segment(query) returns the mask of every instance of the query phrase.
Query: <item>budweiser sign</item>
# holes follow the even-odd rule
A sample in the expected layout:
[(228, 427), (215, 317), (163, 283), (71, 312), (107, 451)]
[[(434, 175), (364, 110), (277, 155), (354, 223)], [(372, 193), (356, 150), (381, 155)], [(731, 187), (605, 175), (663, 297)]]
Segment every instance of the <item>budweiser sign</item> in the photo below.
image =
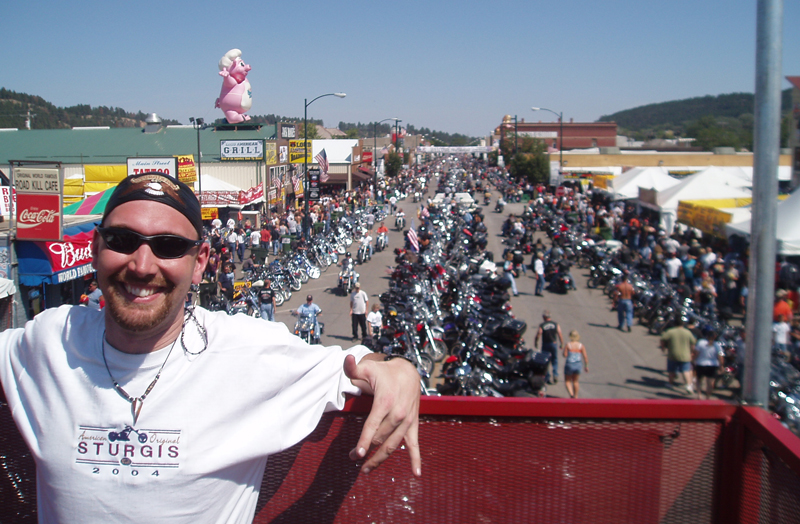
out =
[(17, 198), (17, 238), (21, 240), (61, 240), (62, 231), (61, 206), (60, 195), (18, 193)]
[(65, 236), (63, 241), (59, 242), (46, 242), (38, 245), (42, 246), (50, 261), (54, 273), (91, 263), (92, 259), (92, 244), (93, 232), (83, 232), (76, 235), (70, 236)]

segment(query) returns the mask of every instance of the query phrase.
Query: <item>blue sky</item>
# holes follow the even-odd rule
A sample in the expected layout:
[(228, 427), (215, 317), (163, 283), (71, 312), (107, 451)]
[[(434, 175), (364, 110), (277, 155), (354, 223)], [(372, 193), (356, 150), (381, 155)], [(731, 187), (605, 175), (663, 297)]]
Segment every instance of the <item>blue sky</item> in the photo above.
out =
[[(565, 121), (594, 121), (601, 116), (641, 105), (698, 96), (754, 91), (756, 0), (680, 0), (652, 2), (620, 0), (502, 1), (332, 1), (280, 2), (240, 0), (236, 2), (141, 0), (130, 2), (73, 0), (69, 2), (31, 0), (27, 2), (4, 2), (2, 13), (0, 87), (38, 95), (60, 107), (81, 104), (113, 106), (132, 111), (152, 112), (187, 123), (190, 116), (212, 120), (223, 115), (213, 106), (221, 85), (217, 62), (230, 48), (239, 48), (252, 68), (249, 78), (254, 96), (250, 114), (274, 114), (302, 117), (304, 99), (335, 91), (347, 92), (347, 99), (323, 98), (309, 107), (309, 117), (322, 118), (326, 126), (335, 127), (340, 122), (371, 122), (394, 116), (416, 126), (475, 136), (488, 135), (507, 113), (529, 120), (553, 121), (550, 113), (530, 111), (532, 105), (564, 112)], [(782, 76), (800, 74), (800, 2), (784, 1)]]

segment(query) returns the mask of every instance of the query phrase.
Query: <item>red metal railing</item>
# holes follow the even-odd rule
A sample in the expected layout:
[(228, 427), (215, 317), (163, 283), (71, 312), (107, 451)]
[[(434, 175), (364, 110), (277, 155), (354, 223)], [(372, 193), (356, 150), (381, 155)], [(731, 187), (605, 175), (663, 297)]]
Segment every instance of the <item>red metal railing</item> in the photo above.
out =
[[(423, 455), (423, 478), (412, 477), (407, 453), (399, 451), (369, 475), (360, 475), (356, 464), (349, 460), (348, 452), (356, 442), (370, 404), (369, 398), (352, 399), (344, 412), (326, 415), (313, 433), (300, 444), (270, 459), (264, 478), (255, 522), (637, 522), (717, 522), (721, 523), (800, 522), (800, 441), (765, 411), (718, 402), (669, 401), (447, 398), (424, 398), (421, 405), (420, 441)], [(0, 478), (0, 522), (14, 521), (11, 504), (29, 514), (35, 507), (33, 470), (9, 471)], [(25, 466), (17, 440), (9, 436), (7, 409), (0, 408), (0, 456), (12, 459), (11, 469)]]

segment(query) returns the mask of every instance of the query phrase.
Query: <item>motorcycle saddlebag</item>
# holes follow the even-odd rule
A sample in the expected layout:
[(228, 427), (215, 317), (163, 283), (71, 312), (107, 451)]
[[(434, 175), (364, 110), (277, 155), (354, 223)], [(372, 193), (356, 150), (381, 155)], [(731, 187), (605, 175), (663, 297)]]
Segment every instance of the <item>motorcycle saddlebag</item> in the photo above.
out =
[(524, 359), (530, 370), (536, 375), (541, 375), (546, 374), (548, 365), (550, 361), (550, 355), (547, 353), (530, 350), (526, 355)]
[(498, 335), (503, 339), (519, 340), (525, 332), (527, 328), (526, 322), (518, 319), (505, 319), (498, 330)]

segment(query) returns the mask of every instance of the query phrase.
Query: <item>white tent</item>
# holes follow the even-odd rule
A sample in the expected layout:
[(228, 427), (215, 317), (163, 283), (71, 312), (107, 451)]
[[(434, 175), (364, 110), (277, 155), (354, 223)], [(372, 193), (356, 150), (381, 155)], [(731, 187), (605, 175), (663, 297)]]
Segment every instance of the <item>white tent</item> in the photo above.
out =
[(676, 221), (678, 203), (683, 200), (752, 198), (752, 192), (750, 188), (752, 184), (749, 178), (741, 169), (723, 169), (713, 166), (689, 176), (676, 185), (657, 193), (655, 205), (645, 202), (640, 202), (643, 206), (657, 209), (661, 214), (660, 226), (670, 235), (673, 231)]
[[(776, 232), (777, 244), (776, 249), (778, 254), (790, 256), (800, 255), (800, 191), (796, 191), (777, 205), (777, 228)], [(751, 218), (741, 222), (730, 224), (726, 226), (727, 234), (729, 237), (736, 234), (743, 236), (749, 239), (751, 230)]]
[(652, 189), (659, 191), (665, 190), (680, 183), (679, 180), (669, 175), (667, 170), (662, 167), (636, 167), (614, 178), (608, 182), (609, 187), (607, 191), (612, 192), (614, 200), (639, 198), (639, 188)]

